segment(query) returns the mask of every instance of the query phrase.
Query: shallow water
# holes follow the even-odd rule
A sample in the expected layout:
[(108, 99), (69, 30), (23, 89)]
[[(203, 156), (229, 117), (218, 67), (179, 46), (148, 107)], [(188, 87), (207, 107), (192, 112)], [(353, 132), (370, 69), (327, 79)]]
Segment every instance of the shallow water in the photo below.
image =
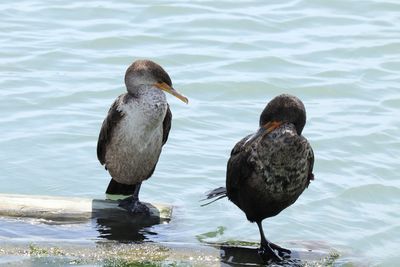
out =
[[(172, 130), (153, 177), (143, 185), (141, 195), (143, 200), (168, 203), (176, 206), (171, 224), (155, 226), (144, 230), (145, 239), (167, 242), (198, 242), (195, 236), (224, 227), (224, 232), (206, 241), (242, 240), (258, 241), (258, 231), (233, 204), (226, 199), (201, 209), (198, 201), (205, 191), (224, 184), (226, 163), (233, 144), (257, 128), (259, 114), (270, 99), (283, 92), (294, 94), (302, 99), (307, 109), (308, 121), (303, 133), (312, 144), (315, 154), (315, 180), (294, 205), (276, 217), (263, 221), (268, 238), (285, 246), (294, 240), (325, 243), (353, 262), (369, 265), (396, 266), (400, 263), (398, 248), (400, 237), (399, 127), (400, 95), (400, 3), (392, 0), (347, 1), (343, 0), (244, 1), (238, 4), (228, 1), (113, 1), (43, 1), (28, 0), (0, 3), (0, 148), (0, 193), (101, 197), (110, 179), (97, 160), (95, 149), (100, 126), (112, 101), (124, 91), (123, 77), (126, 67), (136, 58), (149, 58), (161, 64), (169, 73), (175, 86), (190, 99), (189, 106), (169, 96), (173, 119)], [(100, 238), (96, 230), (83, 233), (72, 226), (50, 226), (35, 222), (18, 222), (3, 219), (0, 231), (0, 239), (25, 240), (29, 242), (52, 239), (71, 241), (92, 241)]]

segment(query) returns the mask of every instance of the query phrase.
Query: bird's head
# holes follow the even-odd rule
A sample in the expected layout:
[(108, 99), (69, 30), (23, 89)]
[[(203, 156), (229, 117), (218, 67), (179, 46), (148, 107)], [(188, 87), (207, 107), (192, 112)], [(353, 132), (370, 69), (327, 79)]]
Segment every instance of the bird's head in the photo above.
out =
[(301, 136), (301, 134), (306, 122), (306, 113), (304, 105), (300, 99), (292, 95), (286, 94), (281, 94), (270, 101), (264, 109), (260, 116), (260, 128), (264, 128), (268, 133), (277, 128), (281, 125), (285, 123), (291, 123), (295, 126), (297, 134)]
[(172, 87), (172, 82), (168, 74), (161, 66), (154, 62), (149, 60), (137, 60), (130, 65), (127, 70), (125, 76), (125, 82), (128, 92), (133, 95), (137, 95), (137, 89), (143, 86), (155, 87), (171, 94), (187, 104), (188, 103), (188, 99), (177, 91)]
[(264, 109), (260, 116), (259, 127), (258, 131), (249, 138), (245, 143), (245, 145), (251, 147), (251, 146), (255, 140), (268, 134), (274, 130), (278, 128), (285, 123), (292, 123), (295, 127), (297, 134), (300, 136), (305, 125), (306, 119), (306, 113), (305, 108), (301, 100), (294, 96), (286, 94), (283, 94), (276, 97), (270, 101)]

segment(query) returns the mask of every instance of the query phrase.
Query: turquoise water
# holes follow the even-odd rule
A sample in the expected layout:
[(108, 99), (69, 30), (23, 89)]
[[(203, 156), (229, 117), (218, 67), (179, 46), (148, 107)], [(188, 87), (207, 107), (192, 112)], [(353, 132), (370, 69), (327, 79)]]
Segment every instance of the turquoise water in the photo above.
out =
[[(244, 1), (237, 3), (230, 1), (26, 1), (0, 2), (0, 185), (0, 193), (78, 196), (102, 198), (110, 177), (97, 160), (95, 151), (99, 129), (109, 107), (115, 98), (125, 91), (123, 81), (125, 69), (136, 58), (149, 58), (161, 64), (169, 73), (175, 87), (190, 99), (189, 106), (169, 96), (173, 119), (172, 130), (153, 177), (142, 186), (142, 200), (169, 203), (176, 206), (171, 224), (151, 227), (143, 233), (147, 239), (166, 242), (198, 242), (196, 236), (224, 226), (224, 233), (208, 241), (246, 240), (258, 242), (258, 231), (233, 204), (226, 199), (201, 209), (198, 201), (205, 191), (224, 184), (226, 163), (231, 149), (237, 141), (257, 128), (259, 114), (270, 99), (283, 92), (294, 94), (303, 100), (307, 109), (308, 121), (303, 133), (312, 144), (315, 154), (315, 180), (295, 204), (276, 217), (263, 221), (268, 238), (285, 246), (297, 241), (323, 244), (338, 251), (350, 262), (363, 265), (396, 266), (400, 264), (400, 184), (399, 180), (400, 144), (400, 2), (387, 0), (349, 1), (342, 0)], [(24, 223), (6, 220), (0, 230), (0, 239), (9, 239), (34, 241), (46, 239), (89, 241), (98, 239), (98, 231), (83, 233), (67, 226), (50, 226), (31, 222), (28, 233)]]

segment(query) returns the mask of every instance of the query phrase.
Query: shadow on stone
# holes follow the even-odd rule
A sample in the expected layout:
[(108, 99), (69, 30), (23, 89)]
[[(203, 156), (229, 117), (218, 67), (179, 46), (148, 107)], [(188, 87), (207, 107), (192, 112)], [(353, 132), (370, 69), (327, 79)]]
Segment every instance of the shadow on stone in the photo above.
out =
[(304, 262), (319, 260), (327, 254), (323, 253), (308, 251), (302, 251), (292, 250), (291, 257), (280, 262), (264, 262), (261, 258), (258, 253), (258, 248), (254, 247), (238, 246), (220, 245), (220, 252), (221, 262), (227, 266), (262, 266), (266, 264), (270, 264), (273, 266), (291, 266), (295, 267), (300, 266), (304, 266)]

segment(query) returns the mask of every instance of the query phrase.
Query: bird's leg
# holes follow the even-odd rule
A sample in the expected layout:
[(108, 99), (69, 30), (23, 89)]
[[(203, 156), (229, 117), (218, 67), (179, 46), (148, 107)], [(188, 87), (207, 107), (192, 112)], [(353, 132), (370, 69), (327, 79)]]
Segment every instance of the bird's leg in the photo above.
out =
[(257, 225), (259, 229), (260, 233), (261, 241), (261, 245), (259, 250), (259, 254), (264, 261), (270, 261), (268, 260), (278, 261), (278, 262), (283, 260), (283, 258), (285, 258), (291, 253), (290, 250), (284, 249), (277, 245), (268, 241), (265, 237), (261, 221), (257, 221)]
[(265, 262), (270, 261), (268, 260), (279, 261), (277, 262), (284, 260), (271, 248), (269, 243), (265, 237), (263, 230), (261, 221), (258, 221), (256, 222), (259, 229), (261, 240), (261, 244), (258, 253)]
[(133, 195), (124, 199), (119, 202), (119, 206), (125, 209), (129, 212), (133, 214), (141, 213), (142, 214), (149, 215), (150, 213), (149, 208), (144, 204), (139, 201), (139, 193), (141, 185), (141, 183), (137, 183)]

